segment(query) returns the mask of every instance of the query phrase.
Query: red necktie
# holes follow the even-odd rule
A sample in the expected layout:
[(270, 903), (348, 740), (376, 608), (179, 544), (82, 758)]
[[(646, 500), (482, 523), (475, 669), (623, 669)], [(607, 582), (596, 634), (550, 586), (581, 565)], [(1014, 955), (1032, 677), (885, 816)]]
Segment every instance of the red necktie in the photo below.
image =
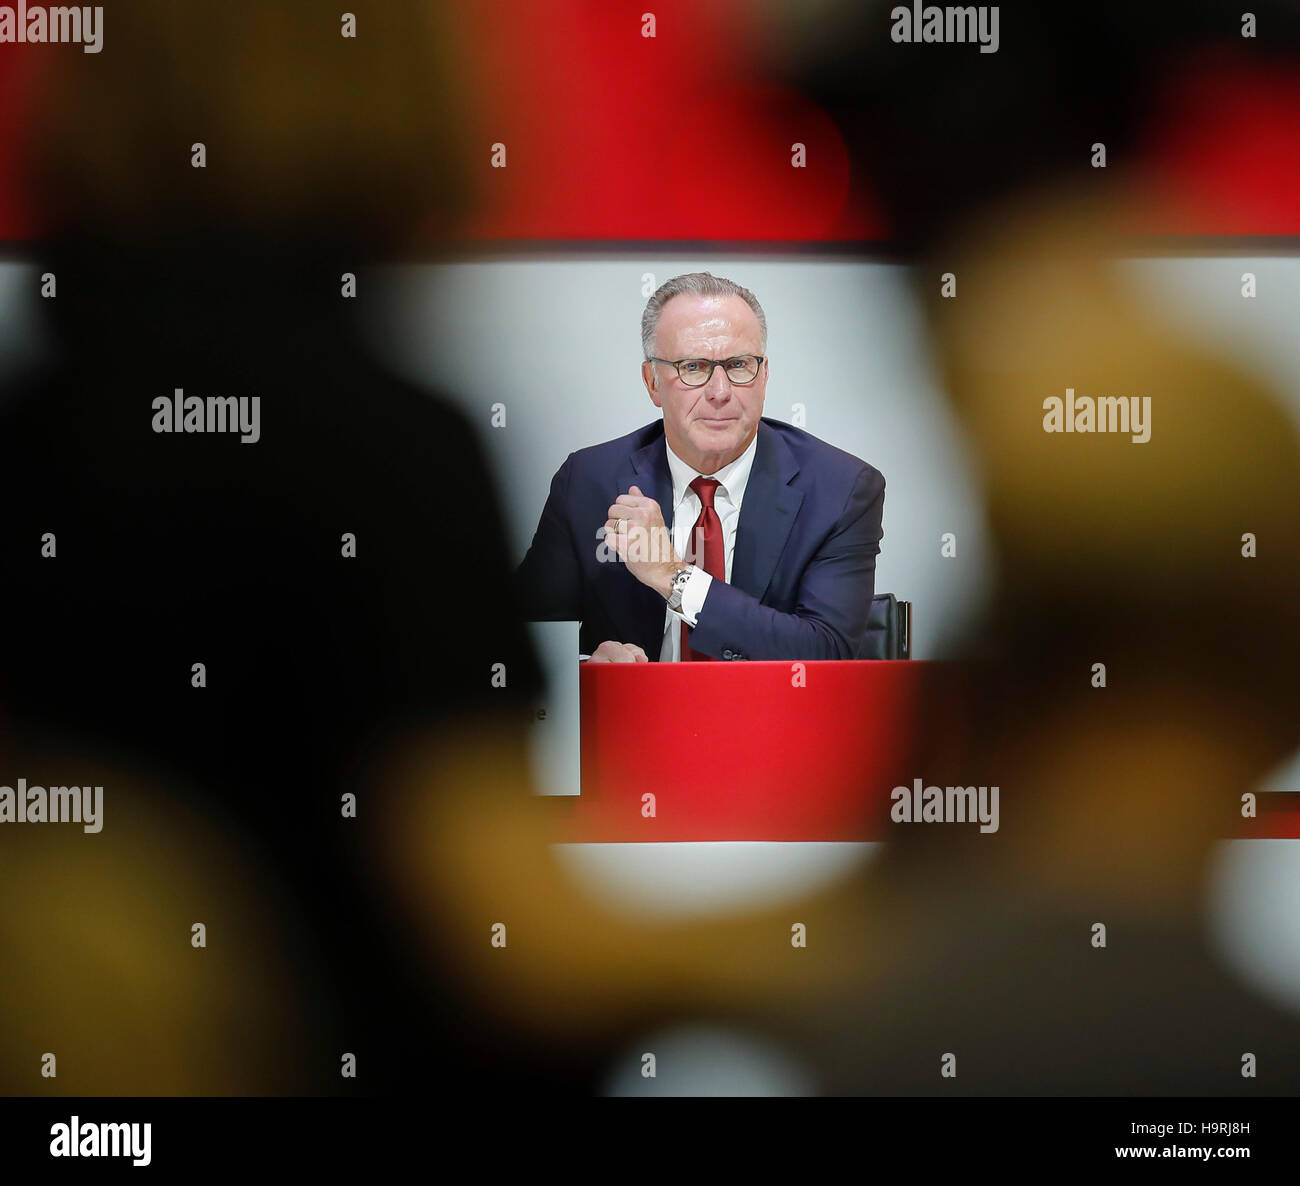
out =
[[(717, 580), (725, 580), (725, 546), (720, 518), (714, 508), (714, 494), (720, 483), (715, 479), (698, 477), (689, 484), (701, 501), (701, 512), (693, 528), (687, 561), (702, 569)], [(681, 661), (711, 661), (713, 656), (694, 651), (689, 646), (689, 628), (684, 620), (681, 626)]]

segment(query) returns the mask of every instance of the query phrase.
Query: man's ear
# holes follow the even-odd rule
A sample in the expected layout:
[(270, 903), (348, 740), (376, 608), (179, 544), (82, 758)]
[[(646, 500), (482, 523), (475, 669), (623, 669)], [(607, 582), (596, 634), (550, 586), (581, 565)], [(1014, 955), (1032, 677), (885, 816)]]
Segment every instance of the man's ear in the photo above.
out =
[(647, 361), (642, 363), (642, 377), (651, 399), (655, 406), (661, 408), (662, 404), (657, 390), (658, 374), (654, 363)]

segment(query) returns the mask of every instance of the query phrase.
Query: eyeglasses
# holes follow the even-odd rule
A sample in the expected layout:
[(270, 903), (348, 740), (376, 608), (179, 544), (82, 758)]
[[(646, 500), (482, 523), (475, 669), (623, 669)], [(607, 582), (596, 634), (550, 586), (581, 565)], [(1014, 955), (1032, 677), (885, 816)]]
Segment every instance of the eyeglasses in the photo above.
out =
[(698, 358), (673, 361), (652, 357), (648, 361), (673, 366), (684, 384), (693, 387), (703, 386), (710, 381), (715, 367), (721, 366), (730, 382), (735, 385), (749, 385), (757, 378), (764, 356), (746, 355), (720, 360)]

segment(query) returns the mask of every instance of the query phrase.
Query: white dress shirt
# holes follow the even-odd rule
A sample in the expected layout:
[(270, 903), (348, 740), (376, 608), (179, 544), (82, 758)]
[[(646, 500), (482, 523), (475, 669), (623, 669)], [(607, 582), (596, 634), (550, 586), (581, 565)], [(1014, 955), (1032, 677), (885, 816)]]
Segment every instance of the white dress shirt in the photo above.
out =
[[(701, 501), (689, 484), (699, 476), (715, 479), (720, 483), (714, 494), (714, 507), (721, 522), (725, 551), (725, 580), (730, 583), (741, 505), (755, 455), (757, 436), (756, 432), (744, 453), (715, 473), (702, 475), (677, 456), (665, 439), (667, 458), (673, 482), (672, 535), (677, 554), (685, 557), (690, 546), (691, 534), (702, 508)], [(670, 662), (681, 660), (681, 622), (694, 627), (705, 602), (713, 577), (698, 566), (692, 564), (690, 574), (684, 586), (680, 611), (666, 610), (664, 634), (659, 661)]]

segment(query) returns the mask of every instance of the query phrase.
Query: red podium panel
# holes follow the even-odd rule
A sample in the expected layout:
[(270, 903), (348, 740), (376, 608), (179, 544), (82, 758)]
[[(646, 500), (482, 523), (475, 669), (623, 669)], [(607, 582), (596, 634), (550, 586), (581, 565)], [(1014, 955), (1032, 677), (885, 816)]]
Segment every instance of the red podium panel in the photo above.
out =
[[(557, 839), (574, 842), (806, 841), (856, 841), (877, 839), (891, 789), (915, 776), (902, 768), (918, 727), (916, 712), (927, 662), (824, 662), (584, 664), (581, 673), (582, 795), (565, 803), (569, 810)], [(643, 814), (644, 795), (654, 795), (654, 817)]]

